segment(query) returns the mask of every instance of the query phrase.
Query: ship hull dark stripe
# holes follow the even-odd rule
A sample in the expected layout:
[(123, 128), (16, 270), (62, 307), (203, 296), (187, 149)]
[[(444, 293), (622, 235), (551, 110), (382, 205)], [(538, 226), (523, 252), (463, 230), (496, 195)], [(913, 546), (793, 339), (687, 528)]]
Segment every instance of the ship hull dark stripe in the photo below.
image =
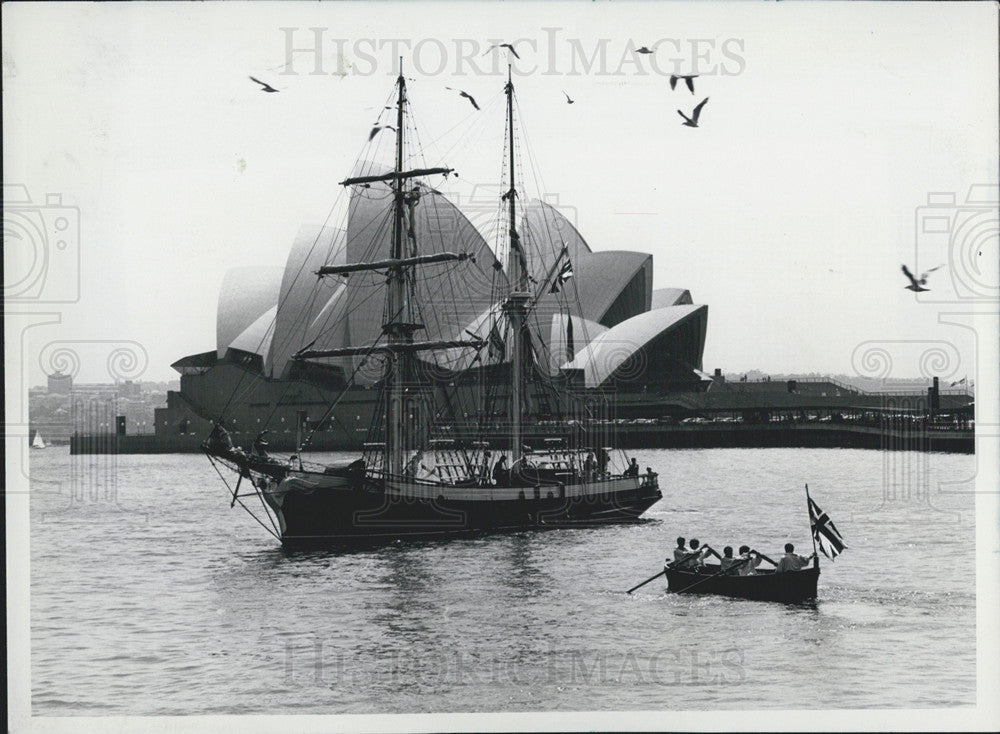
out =
[(283, 544), (290, 547), (315, 545), (348, 540), (410, 537), (415, 538), (432, 538), (531, 528), (580, 527), (634, 521), (663, 496), (656, 487), (642, 486), (638, 488), (575, 498), (533, 498), (504, 501), (433, 500), (406, 498), (365, 491), (336, 490), (307, 493), (291, 492), (284, 496), (280, 511), (284, 523)]

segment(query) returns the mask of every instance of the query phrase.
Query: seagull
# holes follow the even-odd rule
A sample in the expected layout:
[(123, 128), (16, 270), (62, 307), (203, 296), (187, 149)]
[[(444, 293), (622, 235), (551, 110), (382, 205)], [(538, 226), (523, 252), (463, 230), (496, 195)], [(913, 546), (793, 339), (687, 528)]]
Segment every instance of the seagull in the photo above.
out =
[(563, 90), (563, 92), (566, 97), (567, 104), (572, 104), (576, 101), (572, 99), (571, 99), (567, 93)]
[(918, 281), (905, 264), (901, 266), (902, 271), (910, 281), (910, 285), (904, 286), (904, 288), (915, 292), (929, 291), (931, 289), (922, 286), (926, 285), (928, 274), (944, 266), (939, 266), (930, 269), (922, 274)]
[(515, 58), (520, 59), (520, 57), (514, 48), (513, 44), (507, 43), (502, 43), (493, 45), (486, 49), (483, 55), (485, 55), (495, 48), (501, 47), (508, 48)]
[(698, 121), (703, 107), (707, 102), (709, 98), (707, 96), (703, 101), (694, 108), (691, 118), (689, 117), (679, 110), (676, 111), (683, 117), (685, 121), (682, 125), (689, 126), (694, 128), (698, 127)]
[(655, 52), (644, 45), (640, 48), (635, 50), (635, 53), (644, 54), (651, 54)]
[(274, 88), (268, 84), (257, 79), (250, 75), (249, 79), (254, 82), (258, 84), (262, 87), (261, 91), (268, 93), (276, 93), (280, 90)]
[(675, 90), (678, 79), (683, 79), (693, 95), (694, 93), (694, 86), (693, 79), (700, 75), (671, 75), (670, 80), (670, 86), (671, 90)]
[(393, 126), (389, 125), (375, 125), (372, 129), (369, 135), (369, 141), (373, 140), (376, 135), (383, 129), (389, 129), (395, 131), (396, 130)]
[(458, 92), (462, 97), (467, 98), (476, 110), (480, 110), (480, 108), (473, 97), (465, 91), (449, 87), (444, 87), (449, 90)]

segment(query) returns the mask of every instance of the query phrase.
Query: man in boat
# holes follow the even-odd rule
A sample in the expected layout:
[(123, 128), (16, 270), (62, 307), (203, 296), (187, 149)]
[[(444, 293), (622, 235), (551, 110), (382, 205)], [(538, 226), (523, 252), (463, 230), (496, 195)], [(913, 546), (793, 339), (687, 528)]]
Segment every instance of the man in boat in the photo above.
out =
[(633, 457), (627, 469), (625, 470), (624, 475), (626, 477), (639, 477), (639, 468), (636, 457)]
[(673, 551), (673, 565), (678, 566), (685, 561), (691, 552), (686, 547), (686, 539), (683, 537), (677, 537), (677, 546)]
[(743, 576), (756, 575), (756, 570), (762, 561), (762, 557), (746, 545), (742, 545), (739, 549), (739, 560), (744, 561), (737, 571), (738, 575)]
[(735, 565), (743, 563), (743, 558), (734, 558), (732, 546), (726, 546), (723, 551), (723, 555), (720, 561), (721, 571), (728, 573)]
[(807, 557), (802, 556), (794, 553), (794, 546), (791, 542), (784, 545), (785, 554), (777, 564), (776, 573), (799, 571), (806, 567), (815, 556), (815, 553)]
[(695, 554), (692, 560), (692, 569), (699, 571), (705, 570), (705, 559), (714, 554), (721, 562), (721, 556), (707, 544), (702, 545), (698, 539), (694, 538), (690, 542), (691, 551)]
[(597, 463), (593, 451), (588, 451), (583, 467), (584, 471), (584, 478), (586, 482), (594, 479), (597, 468)]
[(683, 570), (694, 571), (704, 567), (704, 557), (709, 551), (706, 545), (704, 548), (697, 539), (690, 540), (690, 550), (684, 551), (683, 545), (684, 539), (679, 537), (678, 539), (678, 546), (674, 551), (675, 562), (672, 567)]

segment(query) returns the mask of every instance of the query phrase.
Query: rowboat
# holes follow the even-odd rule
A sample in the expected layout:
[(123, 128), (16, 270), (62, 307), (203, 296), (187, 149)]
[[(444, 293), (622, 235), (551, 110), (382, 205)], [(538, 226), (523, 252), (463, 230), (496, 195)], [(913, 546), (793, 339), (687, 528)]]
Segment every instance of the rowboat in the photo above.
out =
[(777, 573), (769, 569), (758, 569), (756, 575), (743, 576), (724, 574), (719, 565), (707, 565), (697, 570), (665, 567), (668, 590), (675, 593), (712, 594), (759, 601), (769, 601), (796, 603), (816, 598), (819, 573), (819, 566), (816, 562), (814, 566), (797, 571)]
[[(690, 566), (707, 556), (706, 551), (721, 559), (718, 553), (706, 545), (699, 549), (693, 540), (694, 549), (684, 555), (684, 539), (680, 538), (675, 554), (682, 555), (677, 560), (666, 564), (663, 570), (626, 591), (628, 595), (663, 575), (667, 580), (667, 590), (675, 593), (711, 594), (757, 601), (772, 601), (788, 603), (798, 603), (817, 598), (817, 588), (820, 571), (818, 550), (831, 560), (847, 548), (842, 537), (830, 518), (811, 498), (806, 484), (806, 495), (813, 545), (812, 566), (795, 571), (777, 572), (779, 564), (766, 556), (744, 546), (739, 559), (730, 559), (731, 564), (724, 572), (721, 564), (696, 566)], [(739, 575), (739, 569), (756, 557), (752, 575)], [(763, 559), (774, 565), (776, 569), (758, 569), (755, 565)], [(793, 553), (795, 547), (789, 543), (785, 545), (785, 553)], [(808, 558), (798, 556), (801, 562), (808, 562)], [(725, 548), (727, 555), (731, 554), (732, 548)]]

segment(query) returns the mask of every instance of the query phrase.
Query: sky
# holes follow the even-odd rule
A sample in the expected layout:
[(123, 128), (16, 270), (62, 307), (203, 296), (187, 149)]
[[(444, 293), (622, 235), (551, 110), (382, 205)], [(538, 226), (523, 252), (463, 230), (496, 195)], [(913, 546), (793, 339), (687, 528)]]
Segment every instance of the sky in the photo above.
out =
[[(229, 267), (283, 264), (299, 226), (324, 221), (392, 88), (401, 54), (429, 165), (453, 165), (461, 176), (447, 188), (463, 206), (480, 184), (499, 184), (506, 51), (484, 52), (494, 41), (514, 41), (519, 120), (531, 148), (540, 190), (572, 219), (594, 250), (639, 250), (654, 255), (654, 287), (684, 287), (709, 308), (704, 369), (918, 377), (977, 378), (984, 341), (996, 338), (975, 312), (997, 310), (997, 192), (969, 187), (998, 182), (997, 12), (995, 4), (741, 3), (337, 4), (334, 3), (3, 4), (4, 237), (7, 364), (18, 363), (33, 386), (60, 363), (76, 371), (78, 382), (175, 379), (170, 364), (183, 356), (214, 349), (218, 290)], [(903, 262), (918, 273), (937, 266), (920, 296), (904, 289)], [(672, 71), (697, 74), (695, 94), (667, 84)], [(685, 127), (679, 114), (708, 97), (698, 129)], [(483, 108), (479, 113), (447, 86), (469, 91)], [(264, 94), (250, 74), (281, 90)]]

